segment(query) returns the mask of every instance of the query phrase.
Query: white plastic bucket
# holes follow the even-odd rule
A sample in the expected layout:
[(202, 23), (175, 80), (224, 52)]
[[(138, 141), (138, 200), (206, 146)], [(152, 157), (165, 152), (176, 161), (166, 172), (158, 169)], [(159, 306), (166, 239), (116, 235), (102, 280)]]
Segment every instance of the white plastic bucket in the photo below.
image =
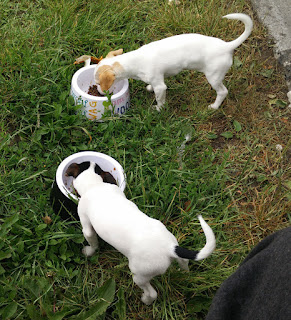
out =
[(116, 160), (109, 156), (105, 154), (97, 152), (91, 151), (85, 151), (76, 153), (64, 159), (60, 164), (57, 169), (56, 174), (56, 184), (58, 188), (68, 199), (72, 198), (78, 201), (78, 197), (74, 194), (73, 181), (73, 177), (64, 175), (70, 164), (75, 163), (79, 164), (83, 162), (90, 161), (97, 163), (103, 171), (111, 173), (120, 189), (124, 191), (126, 184), (126, 180), (124, 171), (122, 167)]
[[(90, 65), (84, 67), (80, 69), (73, 75), (71, 83), (71, 90), (70, 94), (74, 99), (76, 105), (83, 105), (81, 112), (90, 120), (98, 120), (102, 118), (102, 116), (106, 110), (103, 104), (104, 101), (108, 101), (107, 97), (100, 97), (87, 94), (89, 87), (95, 84), (94, 76), (94, 72), (96, 65)], [(127, 79), (116, 82), (113, 86), (113, 94), (111, 97), (111, 101), (114, 108), (113, 114), (123, 115), (129, 109), (130, 105), (129, 84)], [(111, 105), (108, 109), (112, 110)]]

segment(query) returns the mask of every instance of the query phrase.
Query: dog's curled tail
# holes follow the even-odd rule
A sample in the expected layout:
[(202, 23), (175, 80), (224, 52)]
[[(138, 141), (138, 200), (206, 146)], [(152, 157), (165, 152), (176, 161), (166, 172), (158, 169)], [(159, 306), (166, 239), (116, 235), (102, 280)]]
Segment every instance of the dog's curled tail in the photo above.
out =
[(234, 50), (235, 49), (239, 46), (248, 38), (252, 31), (253, 27), (253, 22), (251, 18), (248, 15), (240, 13), (234, 13), (223, 16), (223, 18), (225, 18), (234, 20), (238, 20), (243, 22), (245, 26), (245, 29), (243, 33), (236, 39), (227, 43), (230, 50)]
[(203, 216), (199, 215), (198, 218), (206, 238), (206, 243), (204, 247), (199, 251), (194, 251), (190, 250), (177, 246), (175, 248), (175, 252), (178, 257), (186, 259), (191, 259), (197, 261), (204, 259), (211, 255), (214, 250), (215, 250), (216, 244), (215, 236), (212, 230), (202, 217)]

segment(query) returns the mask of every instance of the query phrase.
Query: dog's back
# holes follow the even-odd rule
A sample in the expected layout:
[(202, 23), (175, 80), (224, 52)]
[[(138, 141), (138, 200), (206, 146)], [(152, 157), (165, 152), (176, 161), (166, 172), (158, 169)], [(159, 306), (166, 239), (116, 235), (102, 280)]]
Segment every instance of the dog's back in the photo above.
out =
[(168, 232), (165, 226), (159, 221), (149, 217), (139, 210), (137, 206), (131, 201), (127, 199), (121, 190), (117, 186), (109, 184), (102, 183), (95, 186), (82, 195), (78, 207), (78, 211), (79, 215), (85, 214), (89, 219), (95, 231), (102, 239), (110, 244), (122, 253), (128, 257), (131, 250), (135, 247), (142, 249), (142, 244), (146, 240), (152, 239), (159, 242), (164, 240), (163, 235)]
[[(158, 67), (159, 71), (168, 77), (177, 74), (183, 70), (195, 70), (203, 72), (206, 64), (208, 63), (211, 55), (215, 56), (215, 52), (221, 51), (227, 43), (220, 39), (199, 34), (183, 34), (174, 36), (153, 42), (144, 46), (139, 49), (144, 59), (154, 61), (154, 67)], [(147, 65), (151, 65), (152, 63), (146, 64)]]

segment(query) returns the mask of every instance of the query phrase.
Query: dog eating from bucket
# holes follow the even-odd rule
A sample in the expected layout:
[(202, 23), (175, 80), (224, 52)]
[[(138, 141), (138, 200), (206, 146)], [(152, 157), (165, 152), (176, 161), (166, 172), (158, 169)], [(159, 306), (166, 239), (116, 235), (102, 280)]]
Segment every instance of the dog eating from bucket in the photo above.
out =
[(101, 90), (96, 83), (94, 77), (94, 71), (96, 67), (96, 64), (90, 64), (90, 62), (97, 62), (101, 60), (90, 56), (84, 56), (77, 58), (74, 64), (85, 62), (85, 66), (81, 68), (73, 75), (71, 83), (71, 90), (70, 95), (73, 97), (75, 105), (81, 105), (80, 112), (90, 120), (100, 120), (108, 117), (124, 115), (130, 107), (130, 101), (129, 84), (127, 79), (123, 79), (115, 83), (110, 89), (105, 92), (101, 91)]

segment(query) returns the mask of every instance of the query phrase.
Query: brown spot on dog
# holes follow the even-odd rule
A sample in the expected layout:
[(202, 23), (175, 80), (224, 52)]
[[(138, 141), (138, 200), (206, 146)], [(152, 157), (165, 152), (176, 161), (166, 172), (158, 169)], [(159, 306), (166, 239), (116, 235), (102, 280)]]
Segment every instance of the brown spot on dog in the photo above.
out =
[(80, 168), (78, 164), (76, 163), (72, 163), (72, 165), (71, 163), (66, 171), (65, 175), (68, 176), (73, 176), (75, 178), (79, 175), (80, 171)]
[(98, 70), (99, 82), (101, 89), (103, 92), (109, 90), (109, 89), (113, 84), (116, 78), (116, 75), (120, 75), (122, 73), (123, 69), (122, 65), (118, 62), (114, 62), (112, 66), (108, 65), (106, 65), (100, 66)]
[(101, 89), (103, 92), (109, 90), (110, 86), (111, 87), (115, 80), (115, 74), (112, 67), (107, 65), (103, 65), (105, 66), (100, 66), (98, 70), (99, 76), (99, 82)]
[(123, 53), (123, 49), (122, 48), (114, 51), (109, 52), (106, 57), (106, 58), (110, 58), (115, 56), (120, 55)]
[(112, 66), (113, 70), (115, 74), (115, 75), (121, 73), (124, 69), (120, 63), (118, 62), (114, 62)]

